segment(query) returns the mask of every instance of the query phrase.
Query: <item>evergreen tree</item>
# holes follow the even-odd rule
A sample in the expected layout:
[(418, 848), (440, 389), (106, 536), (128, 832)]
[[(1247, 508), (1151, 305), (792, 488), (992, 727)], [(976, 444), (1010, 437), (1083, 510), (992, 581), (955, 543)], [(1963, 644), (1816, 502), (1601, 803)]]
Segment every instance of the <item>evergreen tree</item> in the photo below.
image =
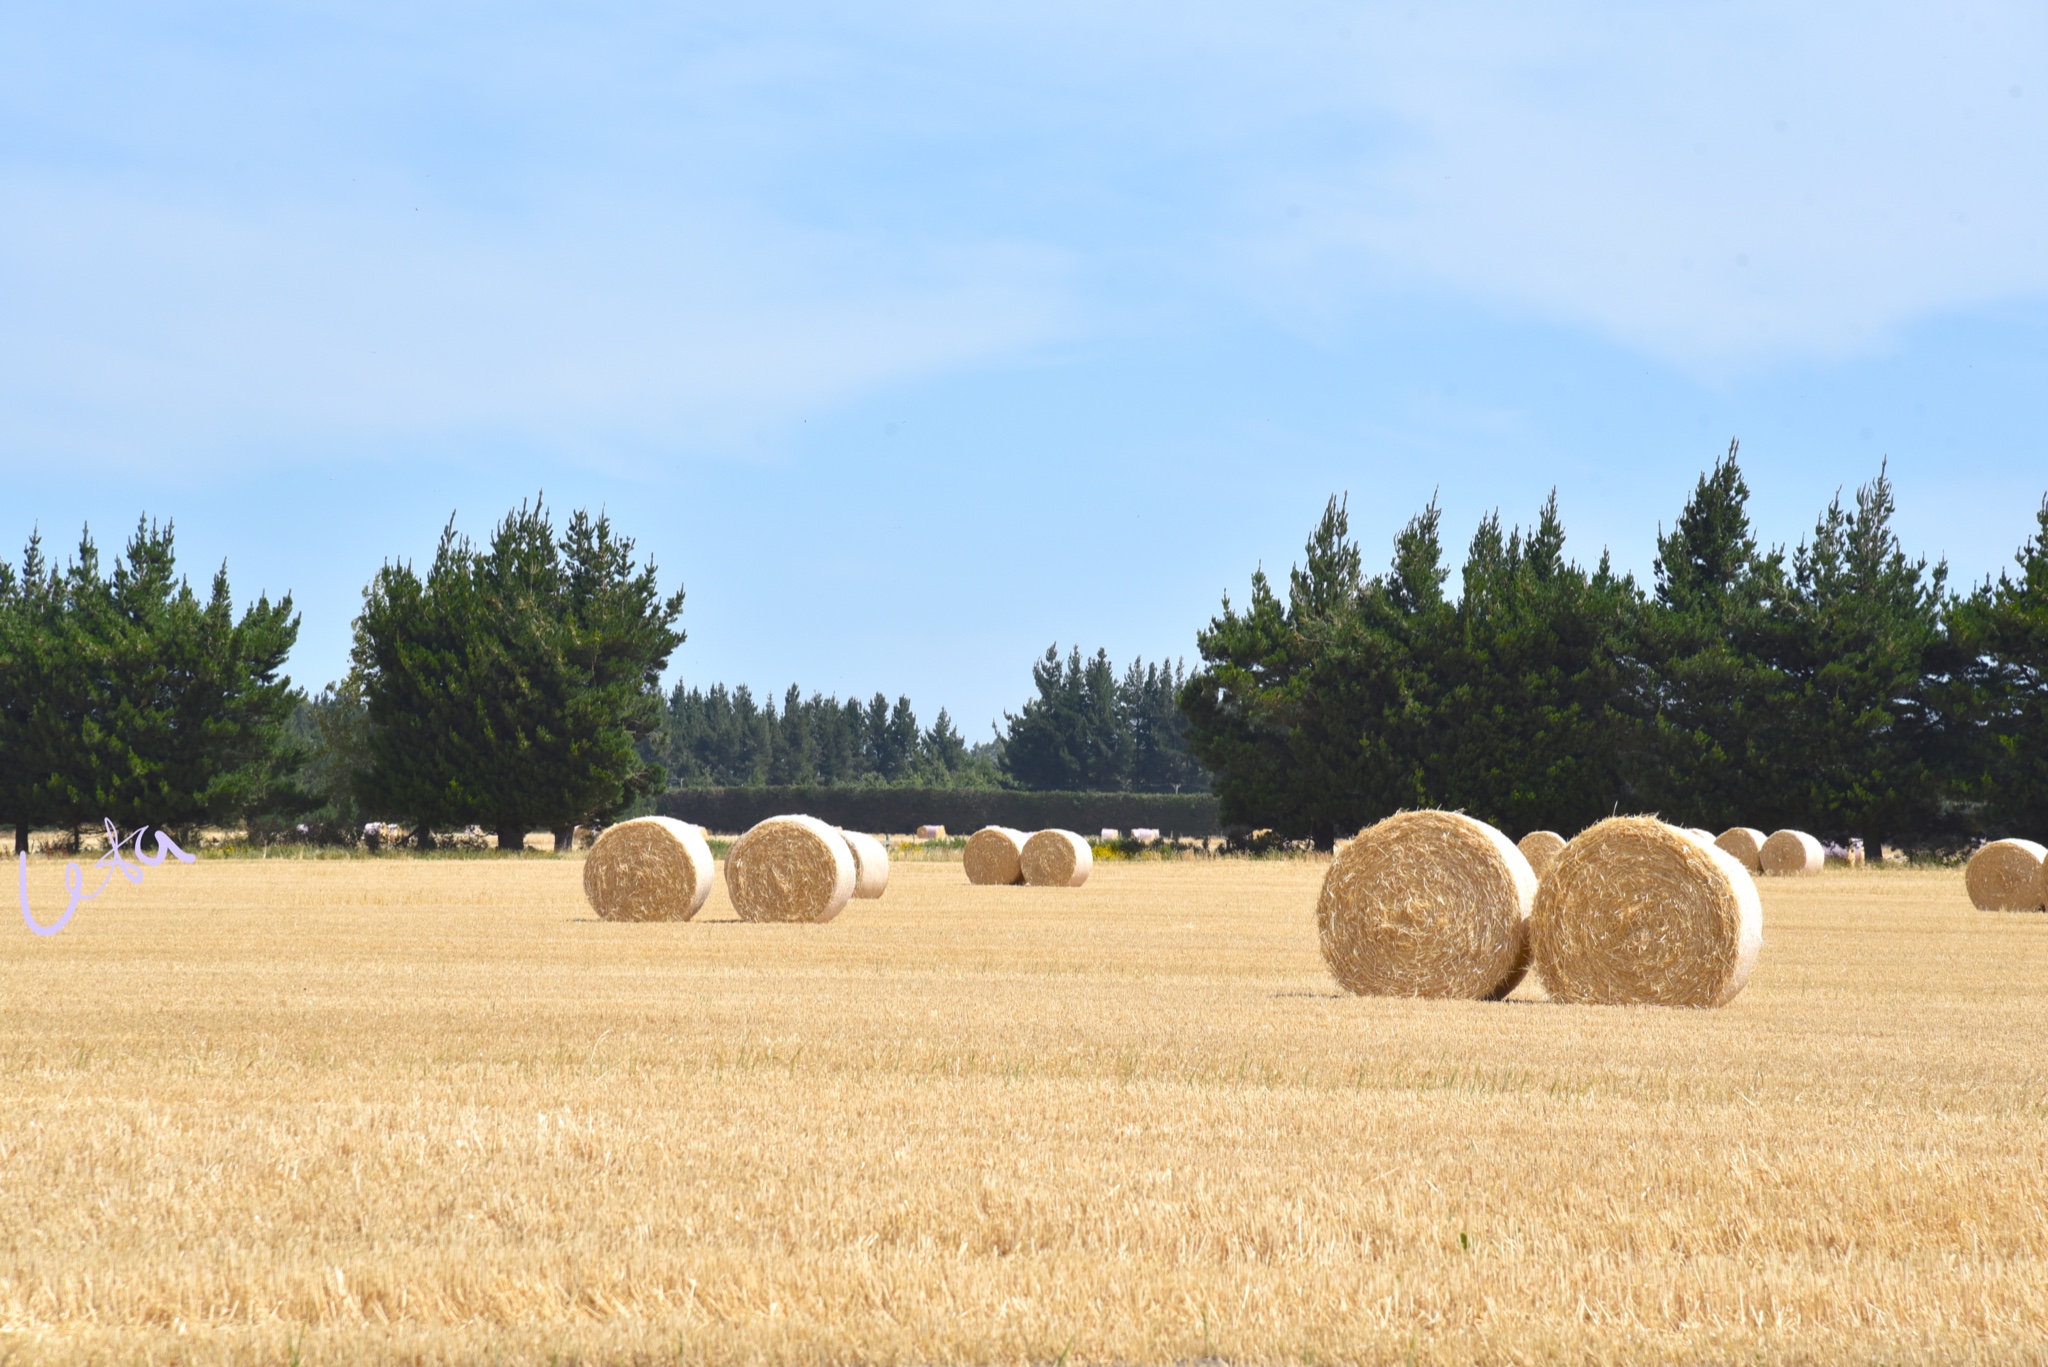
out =
[(657, 776), (639, 757), (635, 743), (659, 722), (658, 676), (683, 634), (674, 630), (684, 596), (659, 597), (654, 566), (634, 564), (632, 541), (614, 535), (607, 518), (576, 512), (560, 539), (539, 503), (507, 515), (482, 551), (447, 527), (424, 581), (407, 565), (386, 565), (367, 590), (356, 628), (354, 662), (369, 715), (369, 765), (358, 786), (366, 805), (434, 828), (480, 821), (496, 829), (501, 849), (519, 850), (531, 828), (563, 829), (614, 813), (654, 787)]
[(1634, 733), (1625, 705), (1631, 670), (1625, 654), (1640, 600), (1632, 580), (1612, 573), (1605, 554), (1591, 573), (1563, 559), (1565, 535), (1553, 492), (1533, 529), (1502, 534), (1497, 516), (1485, 518), (1474, 538), (1464, 571), (1463, 594), (1454, 612), (1436, 615), (1417, 641), (1411, 669), (1426, 679), (1417, 715), (1426, 719), (1427, 738), (1420, 756), (1424, 792), (1435, 805), (1459, 808), (1517, 833), (1552, 825), (1574, 830), (1633, 802), (1620, 772)]
[(1861, 835), (1873, 856), (1886, 838), (1931, 829), (1939, 814), (1938, 771), (1932, 760), (1941, 732), (1931, 701), (1934, 669), (1941, 657), (1947, 566), (1907, 559), (1891, 526), (1895, 500), (1884, 469), (1857, 492), (1853, 512), (1836, 497), (1818, 521), (1812, 538), (1794, 551), (1790, 600), (1776, 622), (1774, 657), (1785, 679), (1769, 711), (1766, 748), (1792, 802), (1818, 832)]
[(20, 849), (30, 825), (43, 820), (74, 828), (109, 818), (125, 828), (146, 824), (180, 830), (298, 804), (287, 777), (299, 760), (285, 729), (295, 698), (280, 670), (299, 629), (289, 596), (274, 605), (264, 596), (236, 617), (224, 566), (203, 601), (176, 571), (173, 530), (144, 520), (106, 576), (89, 533), (82, 536), (77, 558), (61, 572), (47, 565), (32, 539), (20, 575), (0, 574), (0, 748), (7, 756), (2, 774)]
[(1974, 694), (1958, 719), (1960, 755), (1964, 757), (1962, 793), (1983, 803), (1992, 834), (2035, 835), (2048, 829), (2048, 495), (2036, 514), (2036, 530), (2017, 554), (2018, 578), (2006, 571), (1955, 606), (1952, 615), (1954, 637)]
[(1768, 733), (1785, 684), (1774, 655), (1789, 591), (1782, 551), (1760, 552), (1747, 515), (1748, 488), (1737, 463), (1738, 443), (1731, 441), (1728, 451), (1699, 482), (1671, 531), (1659, 537), (1655, 597), (1644, 616), (1638, 643), (1641, 667), (1632, 708), (1644, 725), (1644, 743), (1630, 767), (1642, 802), (1671, 820), (1718, 829), (1735, 824), (1777, 826), (1799, 820)]

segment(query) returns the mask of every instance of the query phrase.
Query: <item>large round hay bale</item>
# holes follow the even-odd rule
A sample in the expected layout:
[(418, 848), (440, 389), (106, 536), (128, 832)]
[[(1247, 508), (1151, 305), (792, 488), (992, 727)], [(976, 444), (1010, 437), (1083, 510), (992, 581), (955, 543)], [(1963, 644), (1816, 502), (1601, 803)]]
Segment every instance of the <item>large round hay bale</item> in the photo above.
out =
[(1484, 999), (1502, 998), (1518, 984), (1527, 970), (1527, 918), (1538, 881), (1526, 857), (1493, 826), (1461, 813), (1428, 810), (1398, 813), (1361, 832), (1337, 854), (1324, 881), (1317, 909), (1320, 946), (1334, 977), (1349, 992), (1374, 995)]
[(621, 822), (602, 831), (586, 857), (583, 870), (583, 891), (599, 918), (624, 921), (688, 921), (701, 909), (711, 892), (715, 865), (701, 828), (664, 816), (647, 816)]
[(1680, 827), (1683, 833), (1700, 842), (1709, 845), (1716, 845), (1717, 839), (1713, 832), (1700, 827)]
[(837, 829), (808, 815), (773, 816), (750, 829), (731, 847), (726, 860), (726, 885), (737, 914), (745, 921), (823, 923), (838, 915), (853, 895), (856, 874), (853, 854)]
[(1528, 833), (1518, 842), (1517, 847), (1531, 866), (1532, 871), (1540, 882), (1566, 845), (1566, 841), (1560, 834), (1547, 830), (1539, 830)]
[(1987, 843), (1972, 856), (1966, 868), (1966, 886), (1973, 905), (1980, 911), (2028, 911), (2042, 909), (2044, 901), (2043, 867), (2048, 851), (2040, 843), (2019, 839), (2002, 839)]
[(1775, 876), (1817, 876), (1825, 866), (1825, 852), (1819, 840), (1804, 832), (1784, 828), (1772, 834), (1759, 851), (1760, 868), (1764, 874)]
[(1602, 821), (1573, 839), (1537, 892), (1530, 922), (1531, 949), (1539, 979), (1553, 999), (1571, 1003), (1713, 1007), (1730, 1001), (1748, 981), (1762, 943), (1762, 912), (1754, 880), (1733, 855), (1649, 817), (1617, 817)]
[(1715, 839), (1714, 843), (1742, 864), (1747, 871), (1753, 875), (1761, 872), (1761, 853), (1767, 839), (1763, 832), (1755, 828), (1733, 827), (1723, 832)]
[(1032, 834), (1022, 848), (1020, 862), (1024, 881), (1031, 886), (1078, 887), (1085, 883), (1092, 869), (1092, 851), (1087, 841), (1077, 833), (1061, 829), (1047, 829)]
[(1019, 883), (1023, 880), (1022, 853), (1027, 838), (1024, 832), (1007, 827), (987, 826), (970, 836), (963, 850), (963, 865), (969, 881), (975, 884), (1006, 885)]
[(889, 859), (887, 847), (881, 841), (870, 835), (841, 828), (839, 833), (846, 843), (855, 862), (856, 870), (853, 896), (857, 899), (874, 899), (882, 897), (886, 889), (889, 875)]

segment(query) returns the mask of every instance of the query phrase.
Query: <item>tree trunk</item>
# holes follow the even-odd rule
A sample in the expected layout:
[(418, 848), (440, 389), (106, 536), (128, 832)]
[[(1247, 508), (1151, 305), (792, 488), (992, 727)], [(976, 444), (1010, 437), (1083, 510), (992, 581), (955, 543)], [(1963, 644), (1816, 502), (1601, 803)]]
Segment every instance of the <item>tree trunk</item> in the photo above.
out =
[(572, 851), (574, 846), (574, 826), (568, 827), (557, 827), (552, 831), (555, 853), (563, 853)]
[(28, 852), (30, 830), (28, 822), (17, 822), (15, 836), (15, 852), (18, 856)]
[(1867, 831), (1863, 836), (1866, 866), (1873, 867), (1881, 867), (1883, 863), (1883, 851), (1882, 836)]
[(497, 847), (500, 851), (521, 852), (525, 846), (526, 829), (523, 823), (511, 818), (501, 818), (497, 824)]

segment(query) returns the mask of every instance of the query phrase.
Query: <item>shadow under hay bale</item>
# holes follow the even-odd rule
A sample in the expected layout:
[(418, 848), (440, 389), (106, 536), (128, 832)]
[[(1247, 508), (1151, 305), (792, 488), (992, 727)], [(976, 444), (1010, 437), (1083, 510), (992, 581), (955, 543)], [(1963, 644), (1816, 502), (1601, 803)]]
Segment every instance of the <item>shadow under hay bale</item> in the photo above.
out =
[(1075, 832), (1057, 829), (1035, 832), (1025, 843), (1020, 854), (1021, 873), (1025, 882), (1033, 886), (1056, 887), (1080, 887), (1086, 882), (1092, 869), (1093, 855), (1088, 842)]
[(837, 829), (807, 815), (789, 815), (770, 818), (748, 830), (731, 846), (726, 863), (726, 883), (736, 913), (747, 922), (825, 923), (835, 918), (853, 896), (856, 874), (853, 854)]
[(700, 828), (668, 817), (650, 816), (629, 820), (607, 828), (597, 839), (583, 865), (583, 886), (587, 900), (602, 919), (623, 921), (690, 921), (709, 897), (714, 875), (713, 857)]
[(1320, 945), (1333, 975), (1346, 990), (1362, 995), (1481, 999), (1505, 997), (1520, 981), (1528, 968), (1527, 920), (1538, 881), (1526, 857), (1494, 827), (1461, 813), (1430, 810), (1398, 813), (1363, 831), (1334, 858), (1316, 907)]
[(1536, 894), (1530, 925), (1532, 952), (1539, 979), (1552, 998), (1566, 1003), (1706, 1007), (1723, 1006), (1746, 986), (1762, 944), (1762, 911), (1754, 880), (1732, 855), (1685, 832), (1649, 817), (1619, 817), (1600, 822), (1572, 840)]

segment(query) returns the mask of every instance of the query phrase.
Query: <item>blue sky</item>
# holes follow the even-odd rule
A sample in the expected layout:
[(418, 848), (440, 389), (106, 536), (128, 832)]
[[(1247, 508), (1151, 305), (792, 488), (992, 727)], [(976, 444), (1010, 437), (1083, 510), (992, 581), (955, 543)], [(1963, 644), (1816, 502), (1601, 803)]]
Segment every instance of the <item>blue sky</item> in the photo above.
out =
[(1438, 490), (1456, 550), (1487, 509), (1525, 522), (1555, 486), (1574, 553), (1648, 575), (1656, 533), (1730, 436), (1740, 436), (1761, 532), (1796, 542), (1831, 495), (1891, 463), (1907, 545), (1972, 581), (2010, 562), (2048, 482), (2048, 10), (2026, 5), (1337, 5), (478, 5), (16, 3), (0, 8), (0, 538), (11, 555), (34, 527), (67, 549), (83, 523), (117, 543), (142, 513), (173, 519), (195, 576), (226, 559), (238, 596), (290, 589), (305, 618), (292, 674), (313, 687), (341, 674), (361, 587), (385, 558), (426, 558), (451, 511), (475, 534), (538, 488), (556, 508), (604, 507), (690, 596), (672, 679), (912, 696), (927, 721), (944, 704), (971, 737), (1023, 699), (1030, 661), (1050, 642), (1192, 658), (1194, 633), (1259, 564), (1285, 568), (1331, 492), (1346, 493), (1369, 559)]

